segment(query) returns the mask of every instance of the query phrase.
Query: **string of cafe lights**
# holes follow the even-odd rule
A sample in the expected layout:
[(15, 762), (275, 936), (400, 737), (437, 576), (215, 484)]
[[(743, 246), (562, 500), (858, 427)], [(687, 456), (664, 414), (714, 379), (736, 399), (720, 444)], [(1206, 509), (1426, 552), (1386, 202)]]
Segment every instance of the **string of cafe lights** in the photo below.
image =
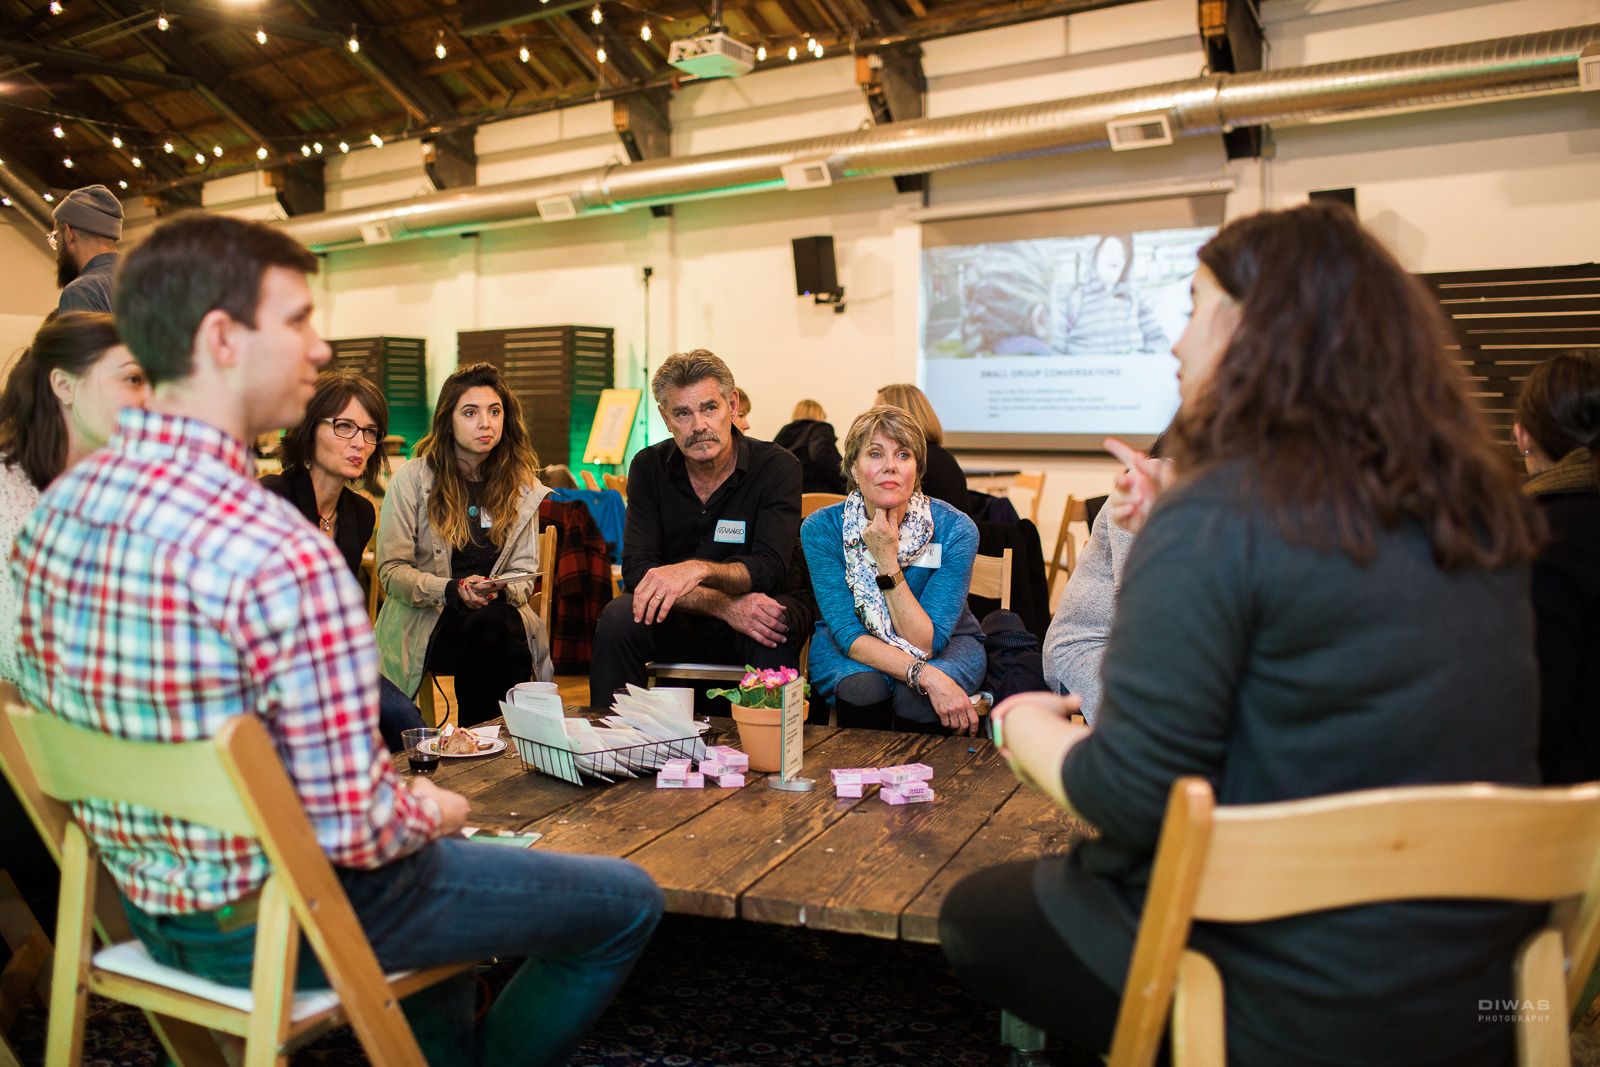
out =
[[(80, 115), (0, 101), (0, 105), (38, 113), (52, 119), (51, 135), (56, 142), (65, 141), (69, 124), (92, 128), (91, 139), (109, 143), (134, 170), (147, 172), (146, 159), (159, 155), (191, 163), (202, 172), (227, 160), (253, 155), (256, 161), (251, 170), (276, 165), (365, 148), (380, 149), (391, 142), (421, 135), (411, 129), (385, 134), (374, 128), (365, 138), (353, 141), (345, 137), (326, 143), (313, 137), (295, 144), (291, 137), (230, 151), (219, 143), (210, 143), (209, 150), (192, 138), (114, 120), (88, 119)], [(378, 25), (363, 25), (358, 22), (333, 24), (312, 18), (307, 23), (339, 31), (345, 48), (352, 55), (361, 53), (363, 37), (392, 36), (405, 32), (424, 33), (431, 36), (435, 59), (442, 61), (449, 55), (445, 27), (419, 31), (397, 31)], [(801, 35), (805, 53), (817, 60), (825, 57), (825, 49), (819, 38), (807, 32)], [(589, 21), (597, 30), (607, 22), (606, 5), (596, 1), (589, 10)], [(170, 32), (178, 20), (159, 6), (154, 26), (159, 32)], [(649, 44), (655, 37), (650, 12), (645, 12), (638, 29), (639, 39)], [(259, 20), (251, 37), (263, 49), (272, 41), (264, 20)], [(517, 60), (528, 65), (533, 57), (525, 37), (518, 37)], [(785, 50), (780, 43), (778, 50), (790, 63), (798, 61), (802, 47), (790, 43)], [(603, 43), (596, 41), (593, 53), (596, 64), (604, 65), (611, 59)], [(79, 165), (68, 151), (59, 160), (64, 169), (77, 173)], [(65, 0), (52, 0), (48, 7), (52, 17), (65, 14)], [(756, 49), (757, 63), (767, 62), (770, 53), (765, 40)], [(118, 188), (127, 192), (131, 185), (124, 177), (116, 180)], [(41, 195), (49, 202), (54, 199), (48, 190)]]

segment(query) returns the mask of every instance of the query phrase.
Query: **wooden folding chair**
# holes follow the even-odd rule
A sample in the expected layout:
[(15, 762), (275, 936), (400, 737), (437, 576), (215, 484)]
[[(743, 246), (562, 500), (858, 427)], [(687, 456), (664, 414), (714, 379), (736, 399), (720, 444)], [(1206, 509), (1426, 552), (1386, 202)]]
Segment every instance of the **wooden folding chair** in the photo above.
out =
[(978, 555), (975, 559), (969, 586), (969, 595), (999, 600), (1001, 610), (1010, 610), (1013, 564), (1013, 549), (1006, 548), (999, 557)]
[(595, 491), (600, 491), (602, 487), (596, 479), (593, 472), (586, 468), (580, 468), (578, 472), (584, 484), (584, 488)]
[(1057, 575), (1063, 573), (1069, 578), (1076, 565), (1077, 547), (1070, 528), (1073, 522), (1081, 522), (1085, 524), (1087, 536), (1088, 521), (1086, 505), (1082, 499), (1068, 495), (1054, 550), (1048, 567), (1047, 578), (1047, 591), (1053, 594)]
[(1043, 495), (1046, 476), (1044, 472), (1031, 472), (1023, 471), (1013, 477), (1007, 492), (1008, 497), (1012, 489), (1024, 489), (1030, 493), (1031, 499), (1028, 515), (1024, 516), (1037, 525), (1040, 506)]
[(845, 495), (832, 493), (814, 492), (801, 494), (801, 507), (802, 519), (821, 509), (846, 500)]
[[(399, 1006), (400, 999), (467, 969), (466, 963), (386, 977), (313, 831), (263, 724), (249, 714), (228, 720), (213, 739), (183, 744), (131, 741), (78, 727), (12, 702), (5, 708), (8, 775), (14, 752), (35, 781), (53, 820), (62, 824), (62, 880), (46, 1059), (49, 1067), (68, 1067), (81, 1059), (86, 998), (91, 992), (208, 1029), (245, 1038), (244, 1064), (287, 1066), (289, 1046), (348, 1020), (372, 1063), (423, 1066), (425, 1062)], [(117, 907), (101, 884), (97, 851), (65, 808), (68, 803), (88, 799), (126, 802), (260, 842), (274, 871), (261, 890), (251, 989), (235, 990), (153, 962), (140, 942), (130, 939), (94, 953), (90, 932), (91, 919)], [(293, 981), (303, 932), (330, 982), (332, 991), (295, 994)]]
[(622, 497), (625, 504), (627, 499), (627, 490), (628, 480), (627, 476), (609, 473), (602, 473), (602, 481), (605, 488), (616, 490)]
[(1519, 1060), (1525, 1064), (1569, 1065), (1569, 1022), (1586, 1008), (1579, 997), (1600, 951), (1600, 784), (1540, 789), (1471, 784), (1380, 789), (1272, 804), (1216, 807), (1210, 785), (1200, 778), (1183, 778), (1172, 789), (1108, 1061), (1111, 1067), (1148, 1067), (1157, 1055), (1171, 1006), (1174, 1061), (1181, 1067), (1226, 1063), (1222, 979), (1210, 959), (1185, 947), (1192, 922), (1261, 922), (1305, 913), (1386, 901), (1452, 899), (1558, 902), (1548, 925), (1528, 937), (1515, 962), (1515, 997), (1520, 1002), (1548, 1003), (1548, 1010), (1522, 1013), (1516, 1029)]

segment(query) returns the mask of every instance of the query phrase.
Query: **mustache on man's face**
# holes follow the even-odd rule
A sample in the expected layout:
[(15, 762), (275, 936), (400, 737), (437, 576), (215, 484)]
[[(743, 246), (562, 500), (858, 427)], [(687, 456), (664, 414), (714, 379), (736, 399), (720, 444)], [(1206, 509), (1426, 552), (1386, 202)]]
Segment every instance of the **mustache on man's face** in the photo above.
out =
[(684, 447), (688, 448), (700, 443), (720, 443), (720, 438), (713, 432), (706, 431), (692, 435), (686, 442)]

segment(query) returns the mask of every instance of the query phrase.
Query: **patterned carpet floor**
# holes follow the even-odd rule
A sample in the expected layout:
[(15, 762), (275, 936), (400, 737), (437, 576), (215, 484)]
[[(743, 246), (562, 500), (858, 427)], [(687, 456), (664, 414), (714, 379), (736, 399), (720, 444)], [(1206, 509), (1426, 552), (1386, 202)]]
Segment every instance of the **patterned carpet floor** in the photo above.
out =
[[(822, 1067), (1001, 1067), (1007, 1058), (998, 1041), (999, 1015), (959, 985), (936, 948), (852, 936), (668, 915), (633, 975), (573, 1060), (574, 1067), (764, 1067), (771, 1064)], [(94, 998), (87, 1027), (84, 1063), (93, 1067), (160, 1067), (162, 1051), (138, 1012)], [(343, 1067), (367, 1062), (351, 1034), (340, 1030), (295, 1054), (294, 1067)], [(36, 1004), (26, 1011), (11, 1035), (25, 1066), (42, 1063), (44, 1019)], [(494, 965), (486, 974), (493, 989), (505, 983), (515, 965)], [(712, 942), (729, 946), (720, 954), (705, 951)]]

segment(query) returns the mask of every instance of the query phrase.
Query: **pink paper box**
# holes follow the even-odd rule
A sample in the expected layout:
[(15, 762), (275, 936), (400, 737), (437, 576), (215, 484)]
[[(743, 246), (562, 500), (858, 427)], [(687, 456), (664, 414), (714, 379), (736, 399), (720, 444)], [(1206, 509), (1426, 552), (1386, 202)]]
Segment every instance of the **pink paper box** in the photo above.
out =
[(698, 770), (703, 774), (714, 777), (729, 773), (729, 768), (723, 763), (719, 761), (711, 759), (701, 760)]
[(658, 775), (655, 786), (659, 789), (703, 789), (705, 780), (703, 774), (697, 773), (687, 773), (683, 779), (668, 778)]
[(863, 796), (863, 785), (859, 783), (835, 784), (836, 797), (841, 798), (859, 798)]
[(745, 753), (729, 746), (712, 746), (707, 749), (706, 758), (723, 765), (730, 771), (744, 772), (748, 770), (749, 758)]
[(898, 786), (885, 786), (880, 789), (880, 798), (886, 803), (894, 805), (931, 802), (936, 798), (933, 790), (920, 781), (914, 781)]
[(666, 761), (658, 772), (658, 780), (663, 779), (681, 781), (685, 779), (691, 770), (691, 760), (679, 758)]
[(917, 763), (883, 768), (879, 769), (879, 782), (884, 785), (900, 785), (910, 782), (931, 780), (933, 773), (932, 768), (924, 764)]
[(716, 776), (716, 780), (719, 787), (726, 788), (732, 788), (743, 787), (745, 784), (745, 775), (741, 773), (733, 772), (731, 773), (724, 773)]
[(843, 785), (865, 785), (879, 783), (879, 772), (877, 768), (847, 768), (829, 770), (835, 787)]

